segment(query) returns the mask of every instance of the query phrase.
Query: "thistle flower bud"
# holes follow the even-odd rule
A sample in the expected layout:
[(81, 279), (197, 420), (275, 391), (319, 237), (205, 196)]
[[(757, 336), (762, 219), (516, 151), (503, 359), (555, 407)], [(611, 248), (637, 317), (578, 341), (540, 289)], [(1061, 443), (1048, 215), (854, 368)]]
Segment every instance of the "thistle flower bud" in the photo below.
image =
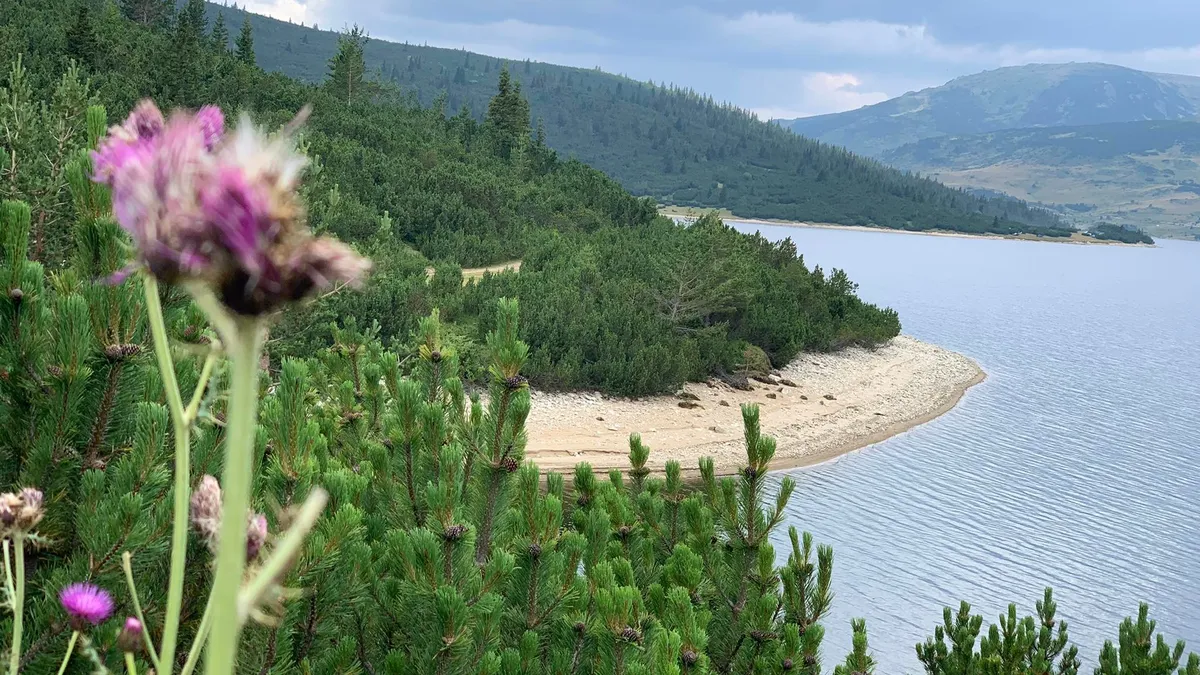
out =
[(251, 562), (256, 559), (265, 544), (268, 533), (268, 524), (264, 515), (257, 513), (250, 515), (247, 530), (247, 542), (246, 546), (247, 558), (247, 562)]
[(203, 537), (210, 550), (215, 553), (217, 538), (220, 527), (221, 509), (221, 488), (216, 478), (210, 475), (205, 475), (191, 496), (191, 519), (194, 526)]
[(131, 653), (135, 653), (140, 651), (143, 645), (143, 625), (136, 617), (127, 617), (123, 627), (117, 638), (117, 645), (122, 652)]

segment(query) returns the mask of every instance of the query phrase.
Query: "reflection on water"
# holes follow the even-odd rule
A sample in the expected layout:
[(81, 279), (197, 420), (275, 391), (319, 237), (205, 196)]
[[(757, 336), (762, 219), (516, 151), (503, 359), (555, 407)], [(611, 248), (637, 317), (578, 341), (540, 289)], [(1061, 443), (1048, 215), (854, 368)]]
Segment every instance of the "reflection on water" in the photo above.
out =
[[(1055, 589), (1060, 614), (1089, 671), (1105, 639), (1116, 639), (1118, 623), (1144, 599), (1167, 637), (1187, 639), (1200, 649), (1200, 243), (1164, 242), (1156, 249), (1072, 245), (746, 225), (772, 238), (791, 236), (810, 264), (844, 268), (867, 300), (897, 308), (906, 332), (974, 357), (990, 375), (947, 415), (901, 436), (821, 466), (792, 472), (799, 484), (788, 521), (835, 548), (834, 601), (822, 658), (827, 670), (842, 660), (850, 645), (850, 617), (865, 617), (880, 673), (920, 672), (913, 645), (931, 634), (944, 606), (968, 599), (990, 623), (1013, 601), (1027, 614), (1047, 584)], [(787, 556), (786, 531), (774, 541), (781, 560)]]

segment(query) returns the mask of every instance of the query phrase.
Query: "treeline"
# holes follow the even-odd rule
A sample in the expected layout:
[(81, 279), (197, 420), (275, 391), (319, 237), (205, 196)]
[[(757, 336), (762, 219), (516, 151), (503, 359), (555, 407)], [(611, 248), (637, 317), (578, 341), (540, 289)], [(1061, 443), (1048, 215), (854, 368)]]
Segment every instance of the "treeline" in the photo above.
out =
[[(1071, 228), (1053, 213), (1010, 198), (980, 198), (794, 134), (737, 108), (684, 88), (636, 81), (599, 71), (528, 62), (511, 62), (466, 51), (370, 40), (364, 46), (367, 79), (393, 84), (426, 106), (443, 96), (449, 114), (462, 110), (482, 121), (502, 70), (507, 64), (529, 98), (532, 114), (543, 123), (548, 146), (605, 172), (634, 194), (648, 196), (666, 204), (728, 209), (740, 216), (922, 230), (932, 229), (1001, 234), (1037, 232), (1047, 236), (1069, 236)], [(209, 3), (209, 16), (240, 24), (246, 19), (252, 27), (260, 65), (311, 82), (323, 82), (327, 73), (326, 61), (338, 51), (338, 33), (271, 19)]]
[(1116, 241), (1133, 244), (1144, 244), (1151, 245), (1155, 243), (1153, 239), (1138, 227), (1124, 226), (1106, 222), (1101, 222), (1087, 232), (1098, 239)]
[[(534, 348), (528, 374), (542, 386), (593, 387), (629, 395), (671, 390), (685, 380), (739, 370), (749, 347), (764, 350), (771, 362), (782, 364), (802, 349), (832, 349), (851, 344), (874, 344), (898, 334), (896, 314), (861, 302), (844, 274), (807, 267), (790, 242), (772, 244), (709, 221), (690, 229), (658, 216), (653, 202), (632, 197), (609, 177), (575, 160), (560, 160), (532, 127), (528, 103), (515, 80), (500, 77), (485, 120), (445, 114), (443, 102), (425, 109), (364, 75), (364, 36), (345, 34), (320, 86), (303, 83), (253, 65), (261, 46), (233, 24), (209, 25), (200, 2), (190, 2), (173, 16), (161, 4), (127, 3), (122, 11), (110, 3), (21, 1), (0, 19), (3, 55), (22, 62), (4, 80), (5, 94), (16, 103), (4, 147), (20, 157), (47, 157), (16, 166), (0, 197), (29, 201), (42, 216), (34, 223), (33, 254), (48, 267), (58, 267), (72, 256), (71, 205), (58, 155), (81, 137), (79, 108), (99, 102), (120, 116), (147, 95), (166, 107), (216, 103), (228, 111), (247, 110), (266, 123), (281, 124), (310, 102), (314, 111), (303, 140), (311, 161), (305, 191), (312, 226), (354, 243), (377, 259), (377, 269), (364, 294), (333, 293), (303, 310), (291, 310), (269, 344), (276, 357), (307, 353), (329, 343), (328, 323), (354, 318), (363, 328), (379, 322), (379, 337), (389, 343), (407, 340), (418, 317), (438, 308), (469, 354), (489, 329), (494, 298), (504, 293), (528, 300), (522, 337)], [(522, 274), (463, 287), (458, 268), (525, 258)], [(230, 51), (230, 33), (242, 36)]]

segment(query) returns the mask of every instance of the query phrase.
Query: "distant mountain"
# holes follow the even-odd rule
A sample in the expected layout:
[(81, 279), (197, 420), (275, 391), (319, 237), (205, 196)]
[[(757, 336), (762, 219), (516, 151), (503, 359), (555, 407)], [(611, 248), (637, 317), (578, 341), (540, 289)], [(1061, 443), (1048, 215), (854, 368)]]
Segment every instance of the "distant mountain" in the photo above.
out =
[[(1007, 199), (985, 199), (899, 172), (873, 161), (789, 133), (738, 108), (688, 90), (642, 82), (601, 71), (530, 62), (509, 62), (482, 54), (372, 39), (364, 50), (370, 78), (394, 85), (423, 105), (430, 106), (442, 95), (447, 115), (465, 107), (470, 115), (481, 119), (496, 89), (500, 69), (507, 65), (529, 101), (534, 118), (540, 119), (547, 145), (564, 155), (572, 156), (607, 173), (635, 195), (653, 197), (661, 203), (690, 207), (725, 208), (741, 216), (912, 229), (948, 229), (975, 232), (1066, 234), (1066, 228), (1057, 215)], [(210, 4), (207, 9), (210, 26), (221, 13), (233, 36), (247, 16), (252, 26), (258, 66), (314, 83), (324, 82), (340, 34)]]
[(881, 160), (899, 168), (920, 172), (947, 184), (995, 194), (1000, 192), (1057, 209), (1070, 221), (1086, 229), (1101, 221), (1140, 227), (1155, 236), (1194, 236), (1200, 233), (1200, 123), (1188, 121), (1142, 121), (1083, 126), (1006, 130), (983, 134), (939, 136), (908, 144), (882, 153)]
[(779, 120), (780, 124), (800, 134), (871, 156), (879, 156), (891, 149), (923, 139), (947, 135), (975, 134), (1016, 128), (1092, 125), (1122, 122), (1192, 120), (1200, 116), (1200, 77), (1150, 73), (1101, 63), (1072, 63), (1068, 64), (1037, 64), (1003, 68), (957, 78), (942, 86), (925, 89), (852, 111), (793, 120)]

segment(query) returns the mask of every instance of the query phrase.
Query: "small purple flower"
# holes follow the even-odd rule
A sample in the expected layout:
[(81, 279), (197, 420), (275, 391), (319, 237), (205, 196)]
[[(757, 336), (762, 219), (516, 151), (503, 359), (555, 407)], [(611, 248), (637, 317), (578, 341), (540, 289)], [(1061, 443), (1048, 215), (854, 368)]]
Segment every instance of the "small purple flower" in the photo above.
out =
[(222, 498), (220, 486), (216, 478), (210, 475), (205, 475), (191, 497), (191, 519), (193, 524), (204, 538), (207, 545), (214, 553), (221, 520)]
[(87, 628), (89, 624), (93, 626), (99, 625), (110, 617), (114, 609), (114, 605), (111, 595), (106, 591), (94, 585), (86, 583), (78, 583), (65, 587), (60, 594), (60, 602), (69, 615), (72, 628), (77, 631), (81, 631)]

